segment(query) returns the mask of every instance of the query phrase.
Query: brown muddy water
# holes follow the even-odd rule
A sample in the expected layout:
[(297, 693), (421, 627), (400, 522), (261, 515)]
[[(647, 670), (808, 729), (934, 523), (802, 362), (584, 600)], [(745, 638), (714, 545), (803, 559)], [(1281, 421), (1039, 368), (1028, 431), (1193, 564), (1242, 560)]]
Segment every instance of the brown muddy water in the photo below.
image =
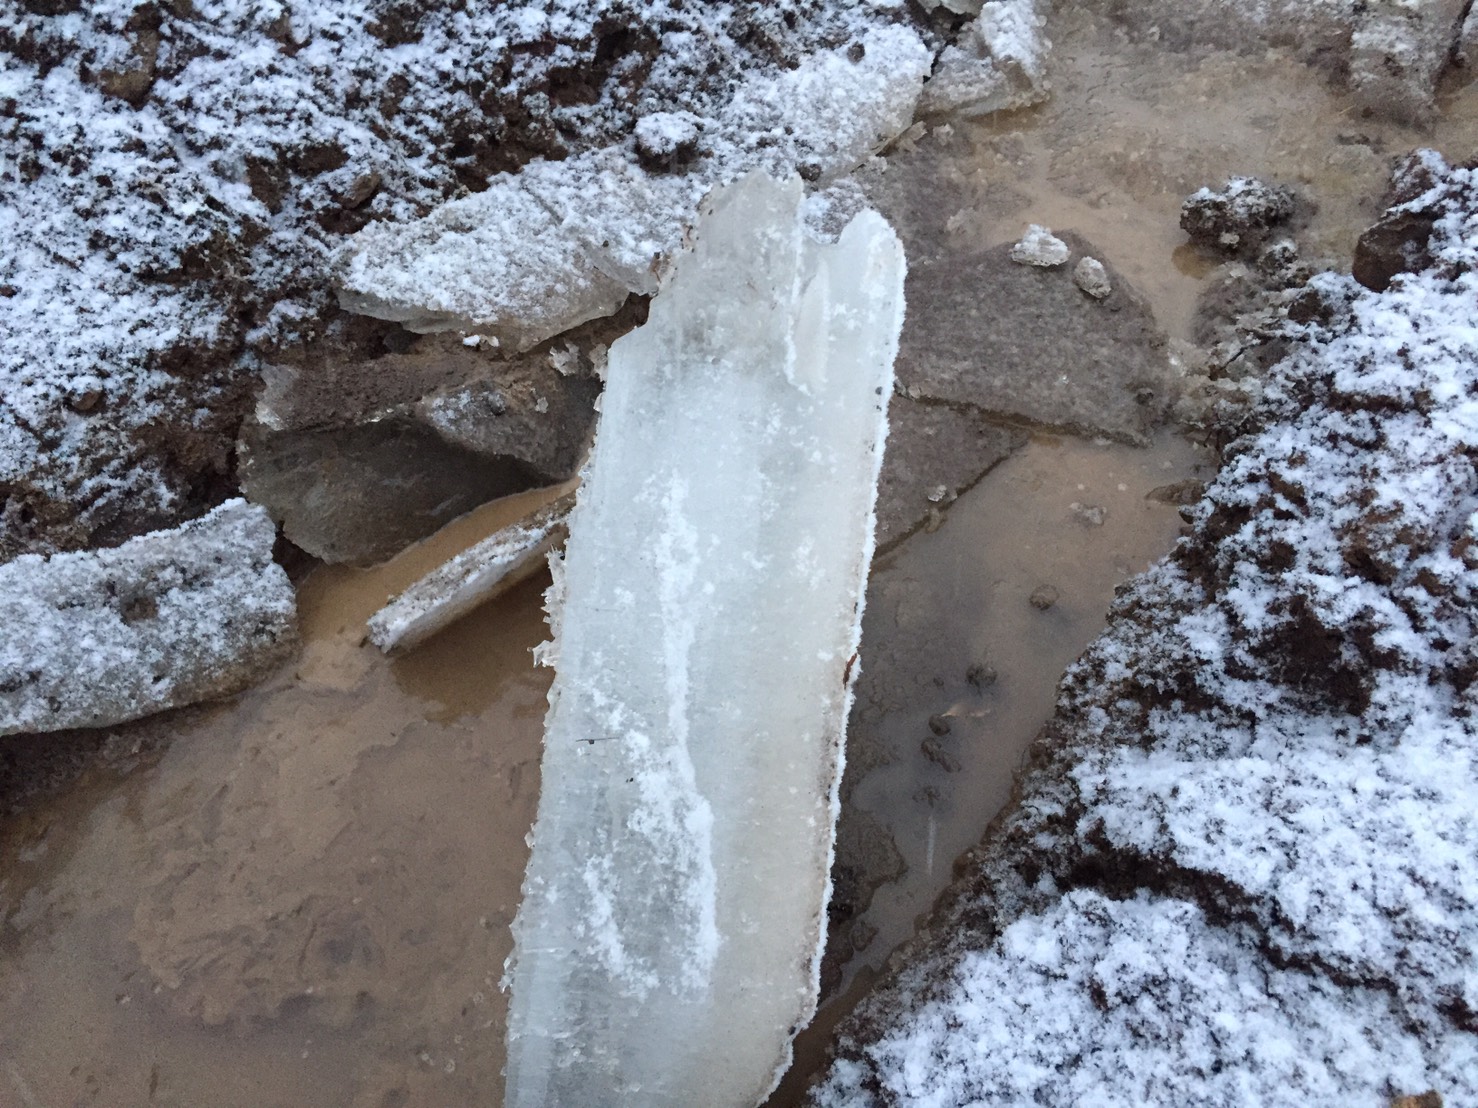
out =
[[(127, 773), (99, 767), (0, 822), (0, 1106), (133, 1105), (380, 1108), (495, 1104), (501, 1099), (505, 1000), (498, 988), (537, 798), (539, 745), (549, 677), (529, 656), (545, 634), (538, 577), (397, 661), (362, 644), (364, 618), (410, 580), (532, 504), (492, 504), (385, 566), (365, 571), (316, 569), (301, 587), (303, 656), (258, 689), (218, 706), (176, 713), (123, 731), (152, 752)], [(1059, 675), (1099, 629), (1114, 587), (1170, 548), (1180, 524), (1173, 507), (1144, 498), (1149, 489), (1209, 472), (1210, 458), (1169, 432), (1145, 450), (1040, 434), (874, 567), (864, 654), (871, 748), (848, 799), (893, 835), (899, 864), (853, 927), (858, 952), (840, 968), (841, 992), (798, 1045), (798, 1065), (771, 1104), (795, 1103), (834, 1023), (949, 880), (953, 859), (972, 843), (1009, 794), (1011, 771), (1048, 714)], [(1478, 149), (1478, 98), (1472, 85), (1449, 92), (1444, 120), (1426, 135), (1360, 118), (1321, 75), (1278, 53), (1170, 55), (1129, 44), (1082, 13), (1068, 13), (1054, 26), (1053, 101), (1038, 110), (933, 129), (894, 155), (901, 171), (928, 158), (930, 173), (905, 175), (923, 213), (914, 250), (976, 249), (1016, 237), (1028, 221), (1079, 231), (1145, 295), (1172, 340), (1192, 339), (1194, 303), (1215, 261), (1186, 246), (1175, 220), (1184, 194), (1238, 172), (1300, 183), (1319, 204), (1303, 237), (1307, 253), (1346, 262), (1358, 231), (1376, 215), (1390, 157), (1426, 142), (1459, 159)], [(1045, 609), (1029, 600), (1043, 586), (1057, 593)]]

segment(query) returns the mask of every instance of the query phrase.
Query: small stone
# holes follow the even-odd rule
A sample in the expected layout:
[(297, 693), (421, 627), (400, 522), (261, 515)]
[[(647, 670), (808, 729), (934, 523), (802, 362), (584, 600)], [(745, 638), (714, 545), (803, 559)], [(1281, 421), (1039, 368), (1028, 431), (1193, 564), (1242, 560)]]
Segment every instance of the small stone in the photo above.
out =
[(1057, 589), (1050, 585), (1041, 585), (1030, 594), (1029, 601), (1032, 606), (1038, 610), (1045, 611), (1054, 606), (1058, 600), (1060, 595)]
[(1169, 484), (1156, 487), (1146, 494), (1146, 499), (1158, 502), (1182, 506), (1193, 505), (1203, 497), (1206, 487), (1203, 481), (1196, 479), (1187, 479)]
[(700, 117), (686, 111), (652, 113), (637, 121), (634, 130), (637, 153), (641, 160), (651, 168), (671, 168), (692, 158), (697, 152), (701, 129)]
[(1443, 1108), (1444, 1102), (1442, 1096), (1435, 1090), (1430, 1090), (1421, 1094), (1392, 1097), (1391, 1108)]
[(951, 730), (951, 722), (947, 716), (940, 714), (929, 716), (928, 723), (928, 727), (935, 736), (944, 736), (950, 734)]
[(932, 503), (936, 504), (945, 501), (949, 496), (950, 489), (945, 485), (937, 485), (930, 489), (926, 494), (926, 499)]
[(1010, 250), (1010, 259), (1020, 264), (1042, 267), (1054, 267), (1064, 264), (1070, 256), (1069, 248), (1065, 242), (1053, 235), (1048, 228), (1034, 224), (1029, 226), (1025, 235)]
[(963, 768), (961, 763), (940, 744), (937, 739), (927, 738), (921, 744), (921, 751), (927, 758), (948, 773), (957, 773)]
[(99, 76), (99, 84), (105, 94), (125, 101), (134, 107), (140, 107), (148, 97), (156, 78), (156, 68), (160, 45), (160, 35), (156, 30), (143, 28), (133, 37), (129, 54), (120, 68), (102, 70)]
[(1076, 520), (1086, 526), (1097, 527), (1103, 526), (1107, 513), (1103, 506), (1083, 505), (1075, 502), (1069, 506)]
[(1073, 272), (1073, 279), (1078, 288), (1094, 299), (1101, 300), (1109, 296), (1112, 290), (1112, 286), (1105, 268), (1101, 262), (1091, 257), (1084, 257), (1078, 263)]
[(382, 181), (381, 175), (375, 170), (358, 175), (355, 179), (339, 198), (340, 206), (347, 210), (356, 210), (371, 200), (379, 191)]
[(967, 681), (978, 690), (994, 685), (998, 677), (997, 671), (986, 662), (973, 663), (967, 670), (966, 675)]
[(71, 396), (67, 401), (68, 405), (73, 411), (83, 414), (89, 413), (97, 408), (102, 398), (101, 390), (94, 388), (89, 388)]

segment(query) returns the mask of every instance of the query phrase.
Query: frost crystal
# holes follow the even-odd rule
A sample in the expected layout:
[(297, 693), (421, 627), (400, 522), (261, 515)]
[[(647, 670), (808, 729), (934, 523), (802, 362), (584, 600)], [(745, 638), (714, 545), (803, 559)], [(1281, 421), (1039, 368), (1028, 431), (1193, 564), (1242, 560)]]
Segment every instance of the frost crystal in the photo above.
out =
[(844, 728), (872, 536), (872, 514), (902, 309), (903, 259), (898, 239), (876, 212), (861, 212), (831, 246), (806, 238), (799, 185), (753, 174), (720, 193), (641, 328), (612, 345), (601, 430), (571, 523), (556, 615), (558, 677), (550, 694), (540, 807), (512, 962), (507, 1103), (514, 1108), (553, 1104), (751, 1105), (762, 1099), (788, 1061), (790, 1035), (814, 1012)]

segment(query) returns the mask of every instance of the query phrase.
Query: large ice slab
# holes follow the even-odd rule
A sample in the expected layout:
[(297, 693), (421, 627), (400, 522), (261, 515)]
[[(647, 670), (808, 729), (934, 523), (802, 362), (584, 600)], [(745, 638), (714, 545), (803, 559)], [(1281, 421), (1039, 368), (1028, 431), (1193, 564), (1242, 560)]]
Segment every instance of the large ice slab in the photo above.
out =
[(873, 27), (848, 46), (814, 52), (793, 69), (744, 75), (729, 102), (695, 126), (699, 136), (695, 163), (684, 173), (660, 174), (642, 169), (634, 141), (553, 161), (535, 161), (516, 175), (499, 175), (486, 191), (445, 204), (418, 221), (374, 224), (353, 236), (337, 261), (336, 279), (341, 303), (349, 310), (397, 322), (414, 331), (461, 329), (497, 336), (504, 346), (521, 351), (589, 319), (613, 313), (630, 293), (653, 294), (697, 216), (701, 200), (711, 189), (758, 169), (782, 175), (797, 171), (820, 183), (844, 176), (909, 126), (932, 58), (920, 37), (906, 26)]
[(843, 740), (872, 536), (875, 492), (903, 307), (904, 262), (898, 240), (881, 216), (866, 210), (829, 246), (807, 239), (800, 218), (801, 184), (754, 175), (720, 192), (642, 327), (612, 345), (600, 431), (575, 510), (551, 608), (557, 673), (547, 718), (541, 801), (512, 958), (507, 1103), (511, 1107), (601, 1104), (748, 1106), (762, 1100), (789, 1059), (790, 1036), (814, 1013)]
[(198, 520), (130, 540), (117, 548), (52, 556), (24, 555), (0, 567), (0, 612), (5, 620), (0, 642), (0, 735), (114, 724), (162, 710), (240, 691), (283, 659), (297, 644), (295, 596), (286, 574), (271, 558), (276, 531), (265, 509), (234, 499)]

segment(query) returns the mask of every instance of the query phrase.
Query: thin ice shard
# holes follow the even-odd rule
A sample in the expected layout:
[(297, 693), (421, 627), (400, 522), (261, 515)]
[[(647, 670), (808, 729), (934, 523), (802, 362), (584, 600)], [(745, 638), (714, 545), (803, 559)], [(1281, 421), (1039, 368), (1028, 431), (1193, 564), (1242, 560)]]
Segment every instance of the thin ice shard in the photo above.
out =
[(896, 236), (876, 212), (860, 213), (832, 246), (811, 241), (801, 228), (801, 184), (753, 175), (722, 191), (642, 327), (612, 346), (600, 433), (574, 512), (555, 614), (558, 676), (550, 695), (540, 807), (512, 959), (507, 1104), (511, 1107), (605, 1104), (749, 1106), (764, 1098), (789, 1060), (791, 1034), (814, 1013), (843, 736), (873, 530), (873, 507), (903, 305), (904, 259)]
[(368, 639), (386, 653), (408, 650), (544, 568), (547, 556), (565, 538), (567, 518), (575, 496), (567, 494), (543, 506), (524, 519), (494, 533), (423, 576), (378, 611), (367, 622)]

